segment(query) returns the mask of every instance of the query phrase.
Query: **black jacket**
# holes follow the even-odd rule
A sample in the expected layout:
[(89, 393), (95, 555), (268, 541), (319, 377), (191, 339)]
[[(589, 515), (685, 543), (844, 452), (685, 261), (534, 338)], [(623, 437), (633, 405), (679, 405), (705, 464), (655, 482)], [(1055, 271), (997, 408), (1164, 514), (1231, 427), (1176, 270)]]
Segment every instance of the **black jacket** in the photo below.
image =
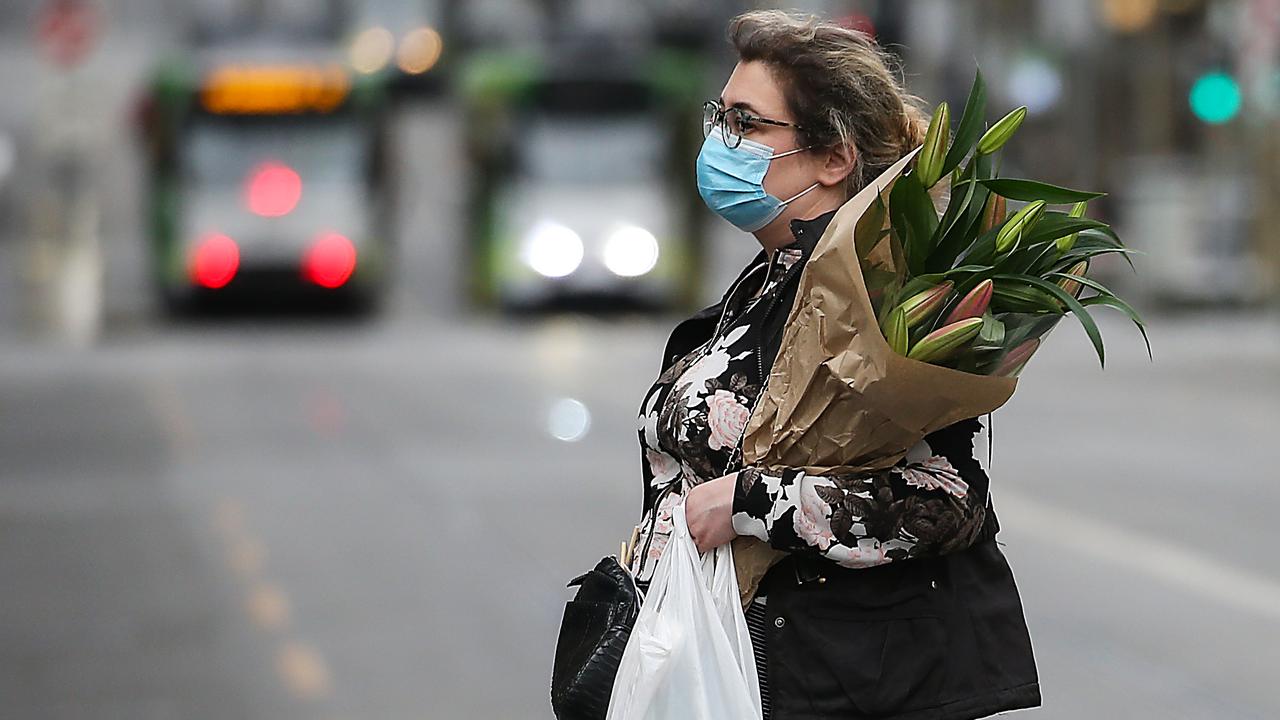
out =
[[(1038, 676), (1020, 598), (1010, 569), (995, 540), (999, 525), (990, 503), (976, 540), (966, 549), (946, 554), (905, 559), (866, 569), (848, 569), (821, 557), (794, 552), (768, 572), (761, 586), (768, 596), (768, 671), (773, 720), (861, 719), (892, 720), (963, 720), (1041, 704)], [(797, 291), (803, 261), (796, 266), (757, 327), (760, 355), (770, 366), (778, 353), (784, 327)], [(664, 350), (663, 369), (706, 341), (717, 323), (725, 298), (676, 325)], [(806, 261), (835, 212), (807, 221), (792, 221), (791, 228)], [(765, 258), (763, 249), (747, 267), (752, 268)], [(654, 501), (646, 488), (645, 508)]]

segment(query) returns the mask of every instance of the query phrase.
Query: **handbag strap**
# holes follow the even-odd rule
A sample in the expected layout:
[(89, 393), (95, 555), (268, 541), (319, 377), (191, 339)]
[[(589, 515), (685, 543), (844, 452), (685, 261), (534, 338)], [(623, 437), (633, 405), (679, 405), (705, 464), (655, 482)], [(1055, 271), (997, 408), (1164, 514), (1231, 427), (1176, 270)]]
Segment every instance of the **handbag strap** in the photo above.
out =
[(652, 507), (649, 528), (642, 551), (640, 561), (640, 565), (637, 567), (636, 576), (639, 576), (644, 564), (648, 557), (648, 553), (656, 526), (656, 520), (661, 503), (677, 484), (679, 482), (679, 478), (673, 480), (659, 492)]

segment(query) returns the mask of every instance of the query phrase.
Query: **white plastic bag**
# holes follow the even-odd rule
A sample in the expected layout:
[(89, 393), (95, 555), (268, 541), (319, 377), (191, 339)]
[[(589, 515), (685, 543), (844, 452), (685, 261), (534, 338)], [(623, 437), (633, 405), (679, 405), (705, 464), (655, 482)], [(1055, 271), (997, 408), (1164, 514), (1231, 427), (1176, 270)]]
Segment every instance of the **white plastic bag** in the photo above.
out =
[(700, 556), (688, 530), (683, 501), (673, 509), (673, 531), (655, 570), (635, 625), (628, 640), (612, 690), (606, 720), (740, 720), (763, 717), (758, 678), (750, 637), (740, 602), (730, 543)]

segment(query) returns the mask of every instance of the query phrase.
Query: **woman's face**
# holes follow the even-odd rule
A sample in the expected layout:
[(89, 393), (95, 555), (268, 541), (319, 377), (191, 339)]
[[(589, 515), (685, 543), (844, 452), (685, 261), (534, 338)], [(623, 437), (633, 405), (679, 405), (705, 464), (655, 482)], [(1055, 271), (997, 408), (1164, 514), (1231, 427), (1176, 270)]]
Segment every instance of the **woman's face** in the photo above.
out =
[[(782, 88), (766, 65), (758, 61), (740, 61), (735, 67), (722, 91), (720, 99), (724, 108), (738, 107), (756, 116), (795, 124), (796, 120), (788, 110)], [(777, 198), (788, 199), (818, 182), (822, 164), (818, 153), (803, 152), (772, 160), (763, 182), (765, 190)], [(757, 123), (752, 126), (741, 128), (742, 137), (772, 147), (775, 154), (800, 147), (796, 128)]]

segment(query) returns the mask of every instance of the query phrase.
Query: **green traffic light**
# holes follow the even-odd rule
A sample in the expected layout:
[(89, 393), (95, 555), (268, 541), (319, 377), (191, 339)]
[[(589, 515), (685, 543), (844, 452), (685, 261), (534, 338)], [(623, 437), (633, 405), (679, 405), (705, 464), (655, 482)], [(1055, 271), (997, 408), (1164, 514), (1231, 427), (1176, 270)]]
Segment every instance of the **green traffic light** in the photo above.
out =
[(1229, 121), (1238, 114), (1241, 104), (1241, 94), (1239, 86), (1235, 79), (1225, 72), (1215, 71), (1201, 75), (1196, 81), (1190, 91), (1189, 100), (1192, 111), (1202, 121), (1213, 124), (1221, 124)]

